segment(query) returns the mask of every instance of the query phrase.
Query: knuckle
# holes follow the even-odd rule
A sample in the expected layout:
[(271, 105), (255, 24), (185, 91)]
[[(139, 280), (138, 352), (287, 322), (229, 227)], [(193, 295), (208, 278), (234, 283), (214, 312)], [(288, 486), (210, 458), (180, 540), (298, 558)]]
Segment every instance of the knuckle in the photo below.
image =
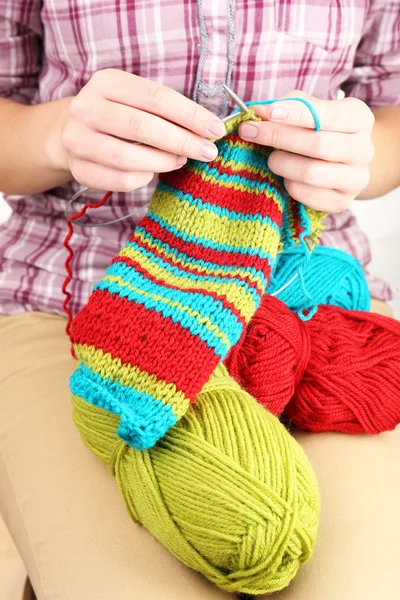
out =
[(336, 129), (338, 124), (339, 114), (339, 112), (335, 103), (329, 102), (328, 102), (325, 109), (326, 111), (326, 121), (331, 129)]
[(314, 155), (320, 158), (325, 158), (333, 161), (336, 153), (336, 147), (332, 144), (326, 144), (325, 138), (323, 134), (319, 135), (320, 132), (312, 132), (312, 142), (311, 146)]
[(125, 155), (121, 150), (115, 148), (111, 151), (110, 156), (110, 161), (113, 167), (119, 169), (124, 170), (128, 168), (129, 167), (128, 162)]
[(109, 84), (113, 77), (116, 70), (112, 68), (107, 68), (103, 69), (100, 69), (93, 74), (89, 82), (95, 86), (95, 87), (100, 88)]
[(285, 93), (285, 97), (296, 97), (296, 96), (300, 97), (304, 97), (305, 95), (305, 93), (300, 90), (296, 89), (292, 89), (294, 90), (290, 90), (286, 95)]
[(151, 107), (157, 107), (163, 104), (165, 93), (167, 89), (164, 85), (156, 83), (151, 83), (148, 88), (146, 95), (146, 99), (148, 103)]
[(319, 182), (321, 176), (319, 171), (320, 171), (316, 163), (311, 160), (306, 160), (300, 170), (300, 176), (302, 181), (308, 185), (312, 186)]
[(281, 130), (279, 126), (273, 126), (270, 131), (270, 143), (271, 147), (275, 148), (279, 148), (281, 146), (282, 142), (282, 137)]
[(191, 154), (192, 144), (192, 138), (188, 135), (184, 135), (180, 141), (178, 143), (178, 150), (177, 154), (183, 156), (188, 156)]
[(189, 127), (196, 123), (199, 113), (199, 107), (195, 105), (195, 106), (190, 108), (185, 112), (184, 119), (185, 123), (190, 126)]
[(77, 148), (78, 148), (78, 144), (75, 136), (73, 133), (72, 129), (70, 127), (66, 126), (62, 134), (62, 144), (65, 149), (71, 154), (76, 154)]
[(143, 121), (140, 115), (136, 111), (129, 117), (128, 128), (129, 133), (133, 138), (135, 140), (140, 139), (141, 141), (145, 141), (145, 137), (143, 129)]
[(300, 102), (296, 102), (297, 122), (300, 124), (307, 122), (311, 117), (312, 120), (311, 114), (309, 110), (304, 104)]
[(76, 119), (82, 118), (87, 112), (87, 103), (81, 91), (78, 95), (73, 98), (69, 105), (68, 110), (68, 115), (73, 118)]

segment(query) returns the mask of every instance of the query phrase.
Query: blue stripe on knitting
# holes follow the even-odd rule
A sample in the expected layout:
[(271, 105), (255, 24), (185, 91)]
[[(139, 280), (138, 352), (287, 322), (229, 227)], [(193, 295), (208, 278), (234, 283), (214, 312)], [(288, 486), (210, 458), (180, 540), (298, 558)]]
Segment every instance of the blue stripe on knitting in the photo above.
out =
[(272, 259), (269, 252), (264, 252), (259, 249), (255, 249), (250, 247), (235, 246), (231, 246), (227, 244), (220, 244), (204, 238), (193, 235), (188, 235), (186, 232), (178, 230), (176, 226), (170, 225), (163, 219), (150, 210), (146, 216), (158, 223), (164, 229), (175, 236), (182, 239), (186, 242), (189, 242), (219, 251), (224, 251), (236, 254), (255, 256), (268, 260), (271, 265), (272, 263)]
[(210, 167), (210, 165), (206, 163), (196, 164), (196, 170), (201, 171), (210, 176), (211, 176), (224, 185), (228, 182), (230, 183), (243, 184), (251, 191), (256, 190), (260, 192), (264, 192), (266, 191), (272, 196), (276, 196), (279, 200), (283, 201), (283, 196), (276, 186), (266, 181), (262, 182), (246, 178), (238, 174), (232, 175), (225, 173), (220, 173), (216, 167)]
[[(243, 328), (242, 324), (232, 312), (224, 307), (222, 302), (209, 296), (162, 287), (153, 283), (136, 273), (136, 277), (132, 278), (132, 285), (139, 288), (137, 292), (115, 282), (111, 282), (103, 279), (95, 285), (94, 289), (107, 290), (111, 293), (143, 305), (148, 309), (154, 309), (165, 317), (170, 317), (175, 323), (179, 323), (182, 327), (189, 330), (192, 335), (196, 335), (210, 347), (224, 360), (230, 346), (236, 344), (240, 337)], [(225, 334), (229, 341), (229, 347), (204, 324), (199, 323), (198, 319), (188, 313), (188, 309), (197, 311), (201, 316), (209, 319), (212, 324)], [(164, 298), (182, 303), (184, 308), (179, 308), (145, 296), (141, 292), (156, 294)], [(111, 266), (123, 266), (121, 262)]]
[[(160, 257), (157, 257), (152, 253), (143, 248), (137, 247), (137, 250), (154, 264), (156, 264), (161, 268), (170, 273), (181, 278), (188, 279), (192, 281), (205, 282), (205, 281), (219, 283), (225, 283), (237, 287), (244, 287), (247, 293), (251, 294), (254, 302), (257, 302), (259, 295), (254, 287), (252, 287), (245, 281), (240, 280), (235, 277), (229, 278), (221, 276), (213, 276), (205, 274), (198, 274), (190, 273), (175, 266), (163, 261)], [(125, 265), (129, 268), (135, 270), (135, 267)]]
[(238, 212), (212, 204), (199, 198), (194, 198), (192, 194), (183, 192), (162, 182), (159, 182), (158, 189), (174, 195), (181, 201), (187, 202), (190, 206), (194, 206), (199, 210), (206, 210), (216, 214), (221, 217), (224, 216), (233, 221), (240, 221), (244, 222), (248, 221), (252, 222), (256, 221), (261, 224), (267, 224), (278, 233), (280, 230), (277, 224), (268, 216), (263, 217), (258, 214), (253, 214)]
[(118, 434), (125, 442), (139, 450), (143, 450), (152, 447), (177, 420), (170, 406), (164, 404), (150, 394), (146, 394), (128, 386), (123, 386), (118, 382), (114, 382), (95, 373), (84, 364), (81, 363), (70, 378), (70, 388), (72, 393), (95, 406), (100, 407), (114, 414), (120, 415), (120, 423), (118, 429)]
[[(181, 303), (183, 307), (182, 309), (174, 308), (180, 315), (180, 323), (185, 327), (185, 321), (188, 316), (186, 308), (196, 310), (203, 318), (207, 318), (222, 332), (228, 337), (230, 345), (234, 345), (238, 340), (242, 331), (242, 325), (236, 316), (230, 309), (225, 307), (223, 301), (202, 293), (199, 289), (199, 292), (195, 292), (171, 288), (157, 283), (153, 282), (144, 275), (122, 262), (118, 262), (110, 265), (107, 269), (106, 274), (111, 276), (120, 277), (129, 284), (151, 294), (157, 294), (169, 300)], [(206, 329), (207, 335), (203, 340), (213, 347), (212, 342), (214, 335), (212, 332)], [(198, 324), (196, 317), (190, 317), (190, 323), (194, 322), (197, 326), (206, 327)], [(225, 348), (225, 344), (221, 342), (222, 346), (221, 348), (216, 340), (217, 345), (216, 350)], [(161, 306), (165, 306), (164, 303), (149, 299), (150, 302), (155, 302)], [(260, 300), (258, 293), (255, 302), (257, 306)], [(190, 328), (192, 333), (196, 333), (192, 324)], [(116, 284), (121, 290), (125, 287)]]
[[(211, 270), (216, 269), (220, 269), (227, 273), (233, 273), (239, 268), (234, 266), (221, 265), (200, 259), (196, 259), (183, 252), (180, 252), (168, 244), (160, 241), (152, 236), (150, 232), (147, 231), (142, 227), (137, 226), (134, 232), (139, 232), (143, 235), (143, 239), (155, 244), (159, 250), (171, 254), (184, 263), (188, 265), (193, 265), (193, 267), (203, 267)], [(257, 277), (261, 280), (261, 284), (265, 289), (268, 283), (262, 271), (258, 271), (253, 267), (241, 267), (243, 276), (250, 275)], [(129, 241), (124, 246), (132, 247), (138, 250), (145, 250), (135, 242)], [(276, 259), (273, 259), (272, 266), (276, 263)]]
[[(223, 138), (216, 142), (219, 149), (219, 154), (218, 161), (223, 165), (233, 161), (236, 163), (243, 163), (249, 167), (261, 169), (265, 172), (259, 174), (272, 177), (276, 177), (270, 170), (268, 166), (268, 160), (271, 149), (268, 153), (266, 147), (260, 147), (261, 151), (257, 151), (254, 146), (251, 149), (247, 147), (239, 147), (227, 139)], [(205, 163), (201, 161), (196, 161), (196, 166), (209, 166), (209, 163)], [(243, 144), (248, 143), (243, 140)]]

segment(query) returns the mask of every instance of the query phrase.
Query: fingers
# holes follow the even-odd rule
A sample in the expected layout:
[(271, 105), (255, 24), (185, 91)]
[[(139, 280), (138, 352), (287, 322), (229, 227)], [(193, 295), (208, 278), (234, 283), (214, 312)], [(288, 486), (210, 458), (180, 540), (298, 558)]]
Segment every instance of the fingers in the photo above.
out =
[(150, 147), (137, 145), (123, 140), (88, 129), (84, 131), (76, 132), (73, 125), (65, 131), (63, 142), (66, 149), (77, 159), (93, 162), (120, 171), (136, 171), (156, 173), (161, 173), (171, 171), (181, 167), (186, 163), (187, 158), (158, 150)]
[(212, 143), (181, 127), (159, 117), (128, 106), (101, 99), (89, 110), (86, 103), (71, 102), (70, 114), (90, 129), (96, 130), (105, 133), (127, 140), (138, 141), (142, 143), (179, 156), (205, 161), (213, 160), (218, 154), (217, 147)]
[(117, 192), (128, 192), (148, 185), (153, 178), (154, 173), (121, 171), (103, 166), (94, 162), (83, 160), (73, 160), (70, 165), (71, 171), (74, 178), (83, 186), (96, 189), (109, 190)]
[[(309, 101), (314, 108), (319, 118), (322, 131), (328, 131), (346, 133), (354, 133), (364, 130), (371, 131), (374, 123), (374, 115), (365, 103), (355, 98), (346, 98), (342, 100), (321, 100), (310, 96), (300, 91), (293, 91), (286, 95), (285, 98), (301, 97)], [(268, 105), (255, 107), (257, 114), (266, 120), (287, 125), (315, 129), (315, 121), (308, 107), (298, 100), (285, 100)]]
[(311, 208), (316, 210), (328, 213), (337, 213), (342, 212), (348, 208), (353, 200), (353, 196), (349, 196), (338, 191), (326, 188), (316, 188), (299, 182), (288, 180), (284, 180), (285, 186), (291, 197)]
[(344, 164), (331, 163), (324, 161), (279, 151), (274, 151), (270, 156), (268, 162), (269, 167), (274, 173), (283, 177), (289, 181), (292, 181), (317, 188), (317, 192), (321, 189), (329, 188), (350, 196), (354, 199), (367, 185), (369, 181), (369, 169), (363, 166), (357, 167)]
[(223, 136), (226, 132), (224, 123), (209, 111), (176, 91), (166, 86), (123, 71), (112, 69), (106, 69), (95, 74), (93, 78), (93, 85), (97, 86), (105, 99), (150, 113), (176, 124), (201, 136), (213, 139), (217, 139)]
[(243, 123), (239, 129), (240, 136), (244, 139), (256, 142), (263, 145), (281, 149), (289, 152), (333, 162), (342, 162), (350, 164), (362, 164), (369, 163), (372, 159), (374, 150), (370, 134), (365, 131), (351, 134), (346, 134), (327, 131), (316, 132), (309, 129), (263, 121), (264, 122)]

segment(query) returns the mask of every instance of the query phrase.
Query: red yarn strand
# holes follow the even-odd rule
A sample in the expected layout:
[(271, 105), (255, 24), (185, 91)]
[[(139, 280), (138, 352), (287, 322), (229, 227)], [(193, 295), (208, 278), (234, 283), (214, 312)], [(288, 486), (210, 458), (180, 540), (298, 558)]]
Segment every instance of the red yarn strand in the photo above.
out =
[[(94, 209), (99, 208), (107, 202), (113, 193), (108, 191), (98, 203), (86, 203), (79, 212), (72, 215), (67, 221), (68, 231), (64, 240), (63, 246), (67, 249), (68, 255), (65, 261), (66, 277), (62, 286), (62, 291), (65, 296), (65, 299), (63, 304), (63, 308), (67, 316), (66, 332), (69, 338), (70, 336), (71, 325), (73, 316), (69, 304), (72, 297), (71, 293), (67, 289), (70, 282), (71, 282), (73, 273), (72, 272), (71, 264), (74, 254), (70, 243), (73, 233), (73, 221), (77, 220), (85, 215), (88, 209)], [(72, 349), (72, 356), (75, 358), (74, 353)]]

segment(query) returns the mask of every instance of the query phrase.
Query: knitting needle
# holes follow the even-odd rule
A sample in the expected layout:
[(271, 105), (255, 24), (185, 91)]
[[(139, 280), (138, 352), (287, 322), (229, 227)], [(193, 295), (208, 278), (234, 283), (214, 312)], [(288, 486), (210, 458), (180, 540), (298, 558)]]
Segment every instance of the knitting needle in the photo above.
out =
[[(238, 97), (236, 93), (231, 90), (227, 85), (223, 84), (224, 89), (236, 103), (239, 107), (243, 113), (246, 113), (251, 112), (250, 111), (246, 104)], [(223, 122), (226, 123), (234, 118), (236, 118), (237, 114), (235, 113), (234, 115), (230, 115), (222, 119)], [(255, 116), (253, 115), (252, 119), (255, 119)]]
[[(243, 113), (247, 113), (251, 111), (249, 109), (246, 105), (233, 91), (227, 85), (223, 84), (224, 89), (236, 103), (239, 107)], [(83, 228), (88, 227), (100, 227), (109, 225), (117, 223), (131, 217), (135, 213), (133, 213), (108, 222), (99, 224), (83, 223), (85, 224), (78, 223), (76, 220), (75, 224)], [(74, 194), (65, 207), (65, 215), (68, 222), (69, 220), (69, 214), (68, 214), (71, 204), (83, 196), (88, 192), (90, 188), (84, 187)], [(231, 120), (237, 117), (237, 113), (224, 117), (222, 120), (225, 124)], [(140, 145), (142, 143), (138, 141), (131, 141), (131, 143)], [(254, 114), (251, 119), (255, 119)]]

